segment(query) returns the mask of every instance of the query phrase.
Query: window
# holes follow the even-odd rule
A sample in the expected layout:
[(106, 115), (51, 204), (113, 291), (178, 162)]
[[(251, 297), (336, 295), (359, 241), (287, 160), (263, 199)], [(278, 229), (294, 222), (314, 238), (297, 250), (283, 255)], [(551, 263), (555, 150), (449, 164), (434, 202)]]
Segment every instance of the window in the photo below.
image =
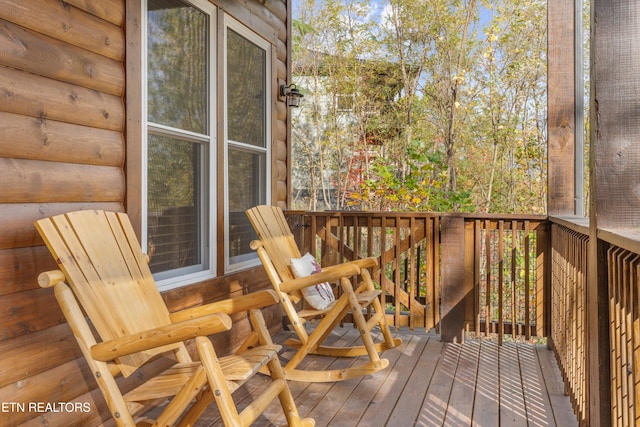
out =
[[(224, 40), (222, 44), (216, 43), (216, 6), (204, 0), (146, 0), (146, 112), (146, 135), (143, 152), (145, 160), (143, 191), (143, 241), (151, 258), (150, 267), (161, 289), (168, 289), (216, 276), (218, 254), (224, 250), (225, 272), (256, 265), (256, 257), (247, 244), (255, 237), (243, 211), (250, 207), (268, 201), (269, 177), (269, 89), (270, 45), (238, 22), (223, 14)], [(224, 205), (224, 229), (216, 224), (218, 206)], [(216, 93), (216, 75), (224, 75), (221, 93)], [(218, 187), (216, 170), (224, 171), (224, 187)], [(224, 135), (223, 150), (217, 149), (217, 135)], [(221, 115), (225, 129), (215, 128)], [(216, 105), (224, 105), (224, 111), (215, 111)], [(224, 64), (215, 64), (221, 53)], [(226, 188), (223, 194), (216, 193), (218, 188)], [(219, 95), (223, 97), (223, 104), (218, 102)]]
[(354, 109), (355, 97), (353, 94), (336, 94), (335, 103), (336, 110), (339, 112), (353, 112)]
[(269, 186), (268, 156), (269, 124), (269, 90), (268, 45), (261, 39), (239, 26), (234, 21), (228, 20), (228, 25), (225, 29), (226, 49), (225, 61), (226, 65), (225, 79), (226, 107), (226, 174), (225, 223), (229, 225), (225, 240), (225, 269), (229, 272), (255, 263), (255, 254), (249, 247), (250, 241), (257, 238), (244, 211), (256, 205), (267, 203), (267, 190)]

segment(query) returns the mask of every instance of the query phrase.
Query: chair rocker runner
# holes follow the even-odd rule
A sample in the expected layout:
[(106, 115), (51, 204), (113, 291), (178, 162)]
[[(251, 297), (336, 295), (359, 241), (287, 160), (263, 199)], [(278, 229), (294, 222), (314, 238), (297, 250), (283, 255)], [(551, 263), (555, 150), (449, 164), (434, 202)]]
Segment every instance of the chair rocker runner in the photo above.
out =
[[(362, 259), (324, 268), (305, 277), (295, 277), (291, 264), (302, 258), (293, 236), (281, 209), (273, 206), (258, 206), (248, 210), (247, 214), (259, 238), (251, 243), (252, 249), (256, 250), (274, 288), (278, 292), (283, 309), (288, 317), (297, 336), (298, 340), (287, 340), (285, 344), (298, 350), (284, 367), (285, 377), (290, 380), (314, 382), (332, 382), (370, 374), (388, 366), (388, 359), (380, 359), (379, 352), (398, 346), (402, 339), (392, 337), (379, 297), (382, 291), (375, 289), (367, 268), (377, 265), (375, 258)], [(343, 292), (339, 298), (323, 309), (307, 309), (297, 310), (296, 305), (302, 298), (301, 290), (326, 282), (339, 281)], [(313, 371), (296, 368), (307, 354), (345, 357), (368, 356), (370, 361), (346, 369)], [(323, 345), (323, 342), (335, 327), (340, 323), (348, 312), (352, 313), (354, 323), (360, 334), (363, 345), (350, 347), (335, 347)], [(313, 317), (323, 317), (309, 334), (304, 323)], [(374, 343), (371, 331), (377, 324), (385, 341)], [(374, 314), (368, 321), (364, 318), (363, 311), (372, 306)], [(362, 282), (354, 289), (350, 278), (360, 275)]]
[[(158, 290), (129, 220), (125, 214), (99, 211), (81, 211), (36, 221), (36, 227), (61, 269), (39, 274), (39, 284), (43, 287), (54, 287), (54, 293), (106, 401), (112, 416), (118, 426), (153, 425), (192, 425), (215, 400), (225, 426), (249, 426), (277, 396), (290, 426), (314, 426), (313, 419), (300, 419), (277, 356), (280, 346), (273, 344), (259, 308), (277, 302), (272, 291), (263, 291), (169, 314)], [(260, 342), (255, 346), (226, 357), (218, 357), (208, 335), (231, 329), (230, 313), (250, 312), (251, 325)], [(264, 367), (269, 371), (273, 381), (249, 406), (240, 412), (236, 408), (231, 393)], [(120, 389), (124, 381), (115, 380), (117, 375), (128, 377), (135, 372), (140, 372), (134, 377), (137, 387), (124, 393)], [(194, 339), (199, 361), (192, 360), (184, 341)], [(155, 420), (144, 419), (143, 411), (155, 405), (160, 408), (152, 413), (161, 412)], [(85, 312), (93, 327), (86, 321)]]

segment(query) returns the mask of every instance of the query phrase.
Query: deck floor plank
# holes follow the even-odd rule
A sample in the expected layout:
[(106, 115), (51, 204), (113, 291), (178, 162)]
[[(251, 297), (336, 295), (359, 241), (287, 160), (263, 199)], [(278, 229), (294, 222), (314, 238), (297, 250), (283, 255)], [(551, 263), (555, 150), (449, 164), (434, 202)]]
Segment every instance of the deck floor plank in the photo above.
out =
[(388, 425), (413, 425), (423, 411), (423, 403), (427, 395), (428, 388), (433, 379), (443, 348), (442, 343), (438, 340), (433, 339), (428, 341), (422, 351), (418, 360), (399, 397), (396, 405), (388, 420)]
[(453, 385), (460, 354), (461, 344), (451, 344), (449, 345), (444, 345), (432, 379), (430, 383), (417, 421), (417, 425), (424, 426), (430, 426), (443, 425), (446, 416), (448, 403)]
[(461, 346), (461, 351), (459, 360), (444, 423), (445, 426), (469, 426), (473, 417), (474, 401), (473, 397), (475, 394), (478, 371), (480, 348), (480, 342), (468, 342)]
[(516, 344), (512, 343), (504, 343), (499, 349), (499, 365), (500, 387), (500, 424), (515, 427), (526, 427), (527, 423), (526, 418), (526, 411), (518, 357)]
[[(289, 381), (289, 387), (296, 403), (301, 417), (309, 417), (315, 408), (325, 397), (329, 396), (331, 390), (335, 383), (308, 383), (296, 381)], [(298, 365), (297, 369), (310, 370), (337, 369), (347, 368), (357, 362), (359, 359), (349, 358), (340, 358), (318, 357), (307, 357)], [(328, 337), (326, 343), (327, 345), (344, 346), (359, 345), (359, 334), (351, 328), (344, 327), (338, 329)], [(274, 409), (278, 415), (275, 420), (275, 425), (282, 425), (286, 424), (285, 419), (278, 402), (273, 401), (269, 409)], [(317, 420), (316, 425), (320, 424)]]
[(536, 345), (536, 356), (540, 366), (544, 383), (543, 388), (548, 394), (552, 409), (553, 419), (551, 425), (564, 426), (572, 427), (578, 425), (578, 421), (572, 407), (569, 399), (564, 392), (564, 385), (559, 368), (554, 357), (553, 352), (547, 350), (545, 346)]
[(480, 343), (480, 359), (478, 365), (478, 373), (476, 381), (472, 426), (483, 427), (498, 426), (500, 410), (499, 393), (498, 358), (498, 345), (494, 342), (484, 341)]
[[(333, 383), (320, 383), (311, 385), (309, 388), (313, 388), (318, 385), (314, 391), (321, 398), (307, 416), (315, 419), (317, 427), (321, 427), (329, 425), (337, 412), (341, 409), (359, 383), (363, 382), (363, 378), (368, 378), (373, 375), (367, 375), (367, 376), (350, 380)], [(343, 358), (345, 359), (337, 359), (329, 368), (334, 369), (346, 368), (356, 364), (364, 362), (365, 358), (353, 359)], [(361, 341), (357, 340), (351, 345), (358, 345)], [(354, 423), (353, 418), (347, 422)], [(374, 340), (378, 339), (374, 334)], [(342, 422), (339, 418), (336, 422)]]
[[(390, 362), (388, 369), (363, 377), (335, 383), (318, 383), (288, 382), (301, 416), (315, 418), (317, 427), (438, 426), (466, 427), (471, 426), (484, 427), (525, 425), (552, 427), (572, 427), (578, 425), (568, 397), (564, 395), (563, 382), (553, 354), (543, 345), (505, 343), (502, 347), (491, 341), (468, 341), (463, 344), (442, 343), (438, 335), (410, 331), (406, 327), (395, 333), (403, 339), (402, 345), (383, 354)], [(309, 355), (299, 367), (305, 369), (333, 369), (359, 363), (362, 359), (340, 359)], [(241, 408), (258, 395), (268, 380), (257, 375), (233, 395)], [(270, 427), (286, 424), (278, 403), (274, 402), (254, 424), (257, 427)], [(359, 333), (348, 325), (331, 334), (327, 341), (336, 345), (355, 345), (359, 340)], [(195, 427), (221, 426), (221, 422), (214, 404)], [(281, 344), (291, 336), (291, 332), (282, 332), (274, 336), (274, 341)], [(285, 347), (280, 354), (283, 363), (294, 353)]]
[[(405, 336), (406, 346), (404, 344), (398, 361), (394, 369), (388, 372), (387, 379), (372, 398), (370, 406), (366, 413), (359, 420), (358, 425), (375, 427), (379, 426), (394, 425), (388, 422), (389, 415), (392, 413), (398, 401), (398, 398), (404, 389), (406, 383), (412, 375), (415, 364), (417, 363), (424, 348), (428, 341), (417, 336)], [(399, 351), (396, 349), (388, 351)]]
[(539, 362), (537, 356), (535, 346), (519, 344), (518, 350), (526, 408), (527, 420), (529, 426), (546, 426), (555, 424), (553, 417), (553, 409), (550, 402), (548, 393), (544, 387), (544, 380)]
[(389, 360), (389, 367), (376, 375), (369, 375), (363, 378), (358, 383), (348, 399), (335, 414), (330, 422), (332, 426), (338, 427), (343, 426), (348, 427), (353, 426), (355, 421), (360, 419), (367, 410), (372, 407), (372, 399), (380, 389), (387, 381), (391, 381), (390, 377), (406, 347), (408, 339), (405, 337), (401, 345), (394, 351), (390, 351), (383, 354), (383, 357)]

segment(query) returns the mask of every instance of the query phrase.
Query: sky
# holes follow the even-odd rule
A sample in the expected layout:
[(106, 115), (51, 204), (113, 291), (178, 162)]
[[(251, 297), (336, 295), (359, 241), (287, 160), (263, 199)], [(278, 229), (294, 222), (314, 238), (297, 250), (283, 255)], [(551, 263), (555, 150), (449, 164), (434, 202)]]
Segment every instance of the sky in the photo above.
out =
[[(371, 9), (370, 14), (371, 19), (377, 22), (381, 22), (384, 16), (388, 15), (390, 6), (388, 0), (370, 0), (369, 5)], [(491, 10), (480, 4), (478, 5), (480, 12), (480, 28), (487, 26), (491, 21)], [(301, 0), (293, 0), (293, 12), (294, 20), (297, 14), (296, 10)], [(478, 37), (484, 37), (483, 31), (479, 31)], [(321, 0), (319, 0), (320, 4)]]

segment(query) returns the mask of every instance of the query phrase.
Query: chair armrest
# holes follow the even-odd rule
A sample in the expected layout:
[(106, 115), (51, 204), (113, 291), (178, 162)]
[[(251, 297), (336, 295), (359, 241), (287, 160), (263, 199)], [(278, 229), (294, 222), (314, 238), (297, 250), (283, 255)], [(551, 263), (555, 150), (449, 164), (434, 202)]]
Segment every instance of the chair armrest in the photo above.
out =
[(224, 313), (229, 315), (234, 313), (247, 311), (272, 305), (278, 303), (278, 297), (274, 290), (265, 290), (247, 294), (237, 297), (227, 299), (200, 306), (185, 309), (171, 314), (170, 317), (173, 322), (181, 322), (186, 320), (193, 319), (216, 313)]
[(184, 341), (199, 336), (206, 336), (231, 329), (232, 323), (231, 319), (228, 315), (221, 313), (215, 313), (207, 316), (167, 325), (146, 331), (125, 336), (91, 346), (91, 354), (94, 359), (106, 362), (116, 358), (134, 353)]
[(347, 263), (356, 265), (360, 268), (368, 268), (378, 266), (378, 262), (377, 258), (371, 257), (367, 258), (359, 259), (352, 261), (350, 261)]
[(323, 268), (321, 272), (313, 274), (309, 276), (298, 278), (284, 282), (280, 284), (280, 290), (284, 292), (290, 292), (295, 290), (299, 290), (303, 288), (321, 283), (335, 281), (344, 277), (356, 275), (360, 273), (360, 268), (355, 264), (349, 263)]
[(64, 274), (61, 270), (54, 270), (50, 271), (47, 271), (40, 273), (37, 280), (40, 287), (44, 288), (53, 287), (58, 283), (65, 282), (66, 278)]

